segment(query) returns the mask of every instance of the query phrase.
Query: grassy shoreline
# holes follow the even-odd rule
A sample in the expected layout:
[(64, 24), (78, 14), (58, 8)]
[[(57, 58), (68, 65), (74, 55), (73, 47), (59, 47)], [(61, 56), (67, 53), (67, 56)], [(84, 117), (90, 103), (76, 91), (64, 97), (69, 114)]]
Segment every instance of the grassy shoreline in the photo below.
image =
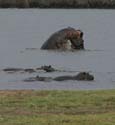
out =
[(106, 90), (86, 91), (44, 91), (24, 90), (14, 90), (10, 91), (6, 90), (4, 91), (0, 91), (0, 125), (10, 125), (8, 124), (15, 125), (66, 125), (77, 125), (88, 125), (114, 125), (115, 121), (115, 90)]
[(102, 9), (107, 8), (114, 9), (115, 7), (115, 1), (113, 0), (0, 0), (0, 8), (102, 8), (100, 9), (104, 8)]

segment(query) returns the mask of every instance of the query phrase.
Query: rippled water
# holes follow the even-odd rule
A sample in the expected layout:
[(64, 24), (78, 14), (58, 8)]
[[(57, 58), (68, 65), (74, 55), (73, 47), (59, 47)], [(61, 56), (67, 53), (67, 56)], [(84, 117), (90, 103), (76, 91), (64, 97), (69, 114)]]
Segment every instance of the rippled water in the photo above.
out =
[[(30, 73), (16, 73), (10, 74), (0, 71), (0, 85), (0, 89), (110, 89), (115, 88), (115, 37), (115, 10), (105, 10), (75, 9), (71, 10), (71, 9), (66, 10), (46, 9), (29, 9), (25, 10), (13, 9), (1, 9), (0, 12), (0, 70), (4, 68), (10, 67), (29, 68), (34, 68), (39, 67), (43, 65), (51, 65), (59, 69), (66, 70), (67, 72), (44, 73), (44, 72), (28, 74)], [(56, 31), (69, 26), (73, 27), (77, 29), (81, 29), (84, 33), (84, 38), (86, 51), (68, 52), (62, 52), (46, 51), (40, 50), (40, 47), (49, 36)], [(76, 74), (81, 71), (87, 71), (94, 75), (95, 79), (93, 82), (65, 81), (67, 82), (32, 82), (26, 83), (28, 82), (23, 82), (24, 79), (29, 77), (38, 75), (43, 76), (52, 76), (52, 77), (69, 74), (72, 75)]]

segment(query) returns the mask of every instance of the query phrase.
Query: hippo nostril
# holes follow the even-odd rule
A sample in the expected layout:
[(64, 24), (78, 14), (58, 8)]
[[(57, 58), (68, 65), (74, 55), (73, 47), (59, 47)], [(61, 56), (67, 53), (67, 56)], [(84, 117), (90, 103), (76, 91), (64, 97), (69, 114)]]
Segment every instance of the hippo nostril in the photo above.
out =
[(80, 38), (83, 38), (83, 32), (80, 33)]
[(84, 75), (88, 74), (86, 72), (82, 72), (83, 76)]

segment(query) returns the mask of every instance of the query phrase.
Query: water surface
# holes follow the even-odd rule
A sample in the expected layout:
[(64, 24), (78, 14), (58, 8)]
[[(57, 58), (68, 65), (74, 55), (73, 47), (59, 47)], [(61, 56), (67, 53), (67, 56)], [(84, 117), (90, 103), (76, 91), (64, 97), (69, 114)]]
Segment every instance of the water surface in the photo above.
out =
[[(115, 37), (115, 10), (105, 10), (75, 9), (61, 10), (57, 9), (29, 9), (25, 10), (21, 9), (1, 9), (0, 12), (0, 71), (4, 68), (10, 67), (29, 68), (34, 68), (39, 67), (43, 65), (51, 65), (59, 69), (67, 70), (67, 72), (43, 73), (45, 72), (35, 73), (30, 74), (28, 73), (22, 73), (9, 74), (2, 71), (0, 73), (0, 89), (111, 89), (115, 88)], [(60, 52), (46, 51), (40, 50), (40, 47), (49, 36), (56, 31), (69, 26), (73, 27), (77, 29), (81, 29), (84, 33), (84, 38), (86, 51), (68, 52)], [(28, 82), (30, 83), (23, 82), (23, 79), (33, 76), (39, 75), (44, 76), (51, 76), (53, 77), (63, 75), (68, 75), (68, 74), (72, 75), (76, 74), (81, 71), (87, 71), (94, 75), (95, 79), (93, 82), (82, 82), (76, 81), (56, 82)]]

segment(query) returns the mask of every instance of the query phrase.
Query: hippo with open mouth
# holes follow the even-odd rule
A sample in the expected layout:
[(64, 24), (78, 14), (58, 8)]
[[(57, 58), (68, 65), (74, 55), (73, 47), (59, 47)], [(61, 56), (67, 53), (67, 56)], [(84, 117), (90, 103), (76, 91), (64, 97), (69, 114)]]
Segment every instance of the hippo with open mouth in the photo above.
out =
[(52, 50), (75, 50), (84, 49), (84, 46), (83, 33), (81, 30), (77, 30), (73, 28), (69, 27), (67, 28), (65, 28), (56, 32), (52, 35), (51, 35), (47, 41), (42, 45), (41, 49)]

